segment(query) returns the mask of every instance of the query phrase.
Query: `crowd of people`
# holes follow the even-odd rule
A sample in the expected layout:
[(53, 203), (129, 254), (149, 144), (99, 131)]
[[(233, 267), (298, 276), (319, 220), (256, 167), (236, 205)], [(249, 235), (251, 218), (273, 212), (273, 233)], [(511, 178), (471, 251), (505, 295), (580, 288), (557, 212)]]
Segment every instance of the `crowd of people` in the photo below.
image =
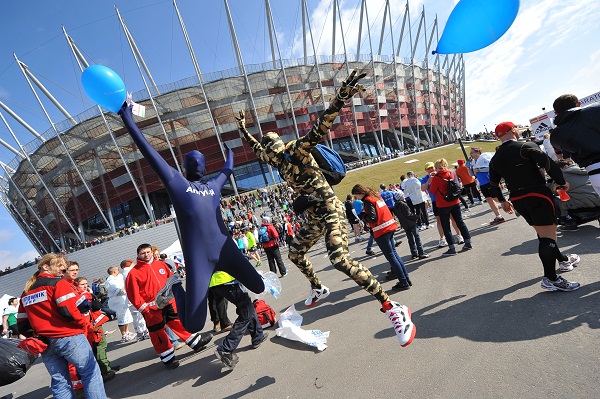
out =
[[(335, 269), (347, 275), (378, 302), (381, 311), (389, 318), (401, 347), (409, 345), (417, 335), (409, 307), (394, 301), (367, 267), (349, 255), (347, 225), (352, 227), (355, 242), (363, 241), (368, 234), (367, 255), (372, 255), (375, 241), (391, 267), (385, 279), (398, 279), (392, 291), (408, 291), (413, 284), (398, 248), (397, 230), (405, 231), (412, 259), (428, 260), (419, 232), (437, 225), (440, 247), (448, 247), (442, 256), (455, 256), (475, 248), (463, 213), (485, 199), (495, 217), (489, 223), (496, 226), (505, 220), (500, 211), (523, 218), (536, 231), (539, 242), (538, 252), (544, 271), (541, 288), (550, 291), (573, 291), (581, 286), (556, 274), (557, 261), (561, 272), (571, 271), (581, 260), (576, 254), (562, 254), (556, 242), (556, 217), (553, 190), (571, 188), (560, 166), (534, 143), (518, 141), (519, 135), (515, 125), (507, 121), (496, 126), (495, 134), (502, 142), (494, 155), (472, 146), (469, 160), (459, 160), (456, 170), (443, 158), (426, 162), (423, 176), (408, 170), (399, 183), (382, 184), (378, 190), (363, 184), (356, 184), (343, 202), (338, 198), (310, 152), (327, 132), (344, 104), (364, 87), (358, 82), (366, 75), (353, 72), (343, 83), (334, 100), (304, 137), (284, 144), (276, 133), (265, 133), (259, 142), (247, 131), (243, 112), (236, 118), (241, 133), (259, 159), (278, 169), (285, 183), (255, 193), (220, 199), (220, 190), (234, 167), (231, 149), (221, 175), (208, 181), (203, 180), (204, 156), (196, 150), (185, 155), (185, 176), (167, 165), (143, 139), (126, 104), (120, 112), (130, 132), (167, 188), (175, 207), (185, 208), (192, 224), (182, 229), (188, 291), (183, 291), (178, 265), (161, 256), (159, 248), (143, 242), (136, 249), (136, 260), (128, 259), (107, 269), (107, 279), (88, 286), (89, 279), (79, 276), (80, 266), (60, 254), (46, 254), (37, 264), (37, 270), (25, 285), (14, 324), (16, 299), (12, 298), (2, 329), (27, 337), (28, 349), (37, 348), (50, 374), (54, 397), (72, 397), (72, 389), (88, 398), (106, 398), (104, 384), (114, 378), (120, 367), (109, 363), (106, 352), (106, 340), (102, 325), (108, 320), (97, 297), (105, 291), (108, 305), (115, 313), (122, 343), (149, 340), (164, 367), (176, 369), (175, 350), (187, 344), (194, 352), (204, 349), (216, 333), (228, 332), (214, 353), (225, 366), (233, 369), (240, 359), (235, 352), (247, 332), (254, 350), (267, 339), (245, 286), (257, 293), (264, 283), (256, 283), (257, 272), (244, 269), (252, 259), (261, 268), (263, 255), (267, 258), (269, 270), (283, 278), (288, 273), (279, 248), (287, 248), (287, 256), (311, 284), (305, 306), (316, 306), (330, 294), (330, 290), (318, 277), (306, 253), (323, 236), (329, 259)], [(587, 174), (596, 176), (600, 159), (565, 148), (558, 158), (564, 169), (572, 167), (566, 153), (587, 163)], [(207, 311), (214, 326), (210, 333), (200, 334)], [(237, 319), (232, 324), (227, 315), (228, 302), (236, 306)], [(219, 233), (219, 237), (197, 236), (199, 227)], [(178, 189), (182, 189), (193, 197), (177, 198)], [(214, 223), (210, 210), (222, 216)], [(510, 199), (505, 199), (503, 188), (510, 190)]]

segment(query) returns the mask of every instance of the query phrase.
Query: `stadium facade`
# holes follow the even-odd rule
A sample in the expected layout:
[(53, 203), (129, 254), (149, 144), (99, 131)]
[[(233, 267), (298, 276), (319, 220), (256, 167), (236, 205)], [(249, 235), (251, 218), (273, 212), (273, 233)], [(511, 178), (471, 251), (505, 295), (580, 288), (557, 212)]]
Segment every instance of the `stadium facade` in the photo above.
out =
[[(409, 46), (411, 57), (381, 54), (370, 49), (369, 53), (321, 55), (307, 52), (312, 35), (305, 1), (301, 1), (303, 13), (304, 57), (284, 60), (277, 56), (279, 45), (275, 36), (271, 35), (272, 61), (248, 66), (243, 62), (230, 15), (230, 32), (238, 60), (238, 67), (222, 71), (202, 74), (194, 61), (196, 75), (187, 79), (158, 86), (141, 59), (134, 40), (120, 16), (120, 21), (147, 87), (133, 95), (133, 100), (146, 106), (146, 115), (136, 120), (155, 149), (175, 168), (179, 169), (185, 153), (196, 148), (206, 155), (208, 176), (219, 172), (224, 162), (223, 144), (227, 144), (235, 152), (235, 172), (224, 193), (241, 193), (281, 181), (275, 171), (258, 161), (238, 133), (234, 117), (239, 110), (246, 110), (249, 131), (259, 137), (265, 132), (275, 131), (286, 141), (305, 135), (347, 74), (355, 68), (368, 73), (364, 80), (368, 90), (343, 108), (324, 143), (338, 151), (347, 162), (429, 147), (453, 141), (465, 127), (464, 88), (464, 61), (461, 55), (447, 56), (429, 56), (436, 46), (438, 34), (437, 21), (427, 29), (424, 9), (415, 23), (406, 4), (401, 27), (385, 17), (381, 33), (397, 39), (393, 47)], [(12, 161), (1, 165), (4, 173), (0, 178), (0, 200), (34, 246), (42, 253), (66, 249), (98, 236), (114, 233), (135, 223), (142, 224), (171, 214), (170, 201), (161, 183), (139, 152), (117, 116), (96, 107), (76, 116), (66, 114), (67, 120), (56, 124), (31, 142), (13, 148), (2, 142), (16, 154)], [(51, 95), (21, 61), (17, 60), (26, 80), (51, 99)], [(83, 68), (87, 63), (71, 37), (65, 31), (65, 36), (75, 57)], [(0, 107), (22, 126), (29, 126), (15, 113), (0, 101)], [(367, 1), (361, 1), (361, 18), (368, 27)], [(414, 59), (418, 48), (425, 50), (423, 61)], [(267, 0), (267, 21), (274, 32)], [(334, 34), (333, 41), (344, 42), (348, 39)], [(184, 22), (180, 15), (181, 26), (187, 41)], [(195, 61), (193, 49), (188, 41), (191, 58)], [(333, 0), (334, 20), (337, 1)], [(386, 15), (391, 15), (386, 1)]]

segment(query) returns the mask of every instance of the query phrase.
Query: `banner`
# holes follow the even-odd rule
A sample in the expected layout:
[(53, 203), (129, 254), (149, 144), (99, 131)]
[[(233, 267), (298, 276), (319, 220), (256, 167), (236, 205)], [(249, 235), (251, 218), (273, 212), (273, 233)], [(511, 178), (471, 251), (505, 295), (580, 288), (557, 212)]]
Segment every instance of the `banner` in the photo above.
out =
[(530, 119), (530, 127), (533, 135), (537, 140), (542, 139), (545, 133), (549, 133), (549, 129), (555, 127), (553, 122), (555, 115), (554, 111), (550, 111), (545, 114), (543, 114), (532, 119)]
[(581, 107), (584, 107), (600, 101), (600, 92), (598, 92), (596, 93), (591, 95), (584, 98), (580, 99)]

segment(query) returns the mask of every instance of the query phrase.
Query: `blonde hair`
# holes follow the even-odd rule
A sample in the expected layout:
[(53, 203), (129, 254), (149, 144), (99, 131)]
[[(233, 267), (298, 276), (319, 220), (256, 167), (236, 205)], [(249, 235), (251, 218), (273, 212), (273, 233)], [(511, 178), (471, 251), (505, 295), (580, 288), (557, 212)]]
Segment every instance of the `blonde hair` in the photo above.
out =
[(38, 275), (41, 273), (43, 266), (51, 266), (55, 264), (60, 261), (63, 261), (66, 265), (67, 261), (63, 255), (51, 253), (48, 253), (42, 257), (38, 263), (38, 269), (26, 283), (24, 289), (25, 294), (30, 290), (33, 285), (37, 280)]
[(117, 271), (118, 271), (118, 267), (116, 266), (110, 266), (107, 270), (107, 274), (112, 275), (112, 272), (116, 270)]
[(446, 159), (445, 158), (441, 158), (435, 161), (435, 167), (438, 169), (447, 169), (449, 165)]

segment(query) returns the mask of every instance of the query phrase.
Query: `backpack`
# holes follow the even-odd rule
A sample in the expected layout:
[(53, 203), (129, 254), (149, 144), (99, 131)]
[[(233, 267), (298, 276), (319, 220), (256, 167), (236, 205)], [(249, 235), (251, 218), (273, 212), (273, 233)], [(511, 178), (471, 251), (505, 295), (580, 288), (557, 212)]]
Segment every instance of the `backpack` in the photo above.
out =
[(310, 152), (320, 168), (311, 168), (317, 169), (324, 173), (324, 175), (328, 183), (333, 186), (340, 183), (345, 176), (347, 171), (344, 163), (338, 152), (322, 144), (317, 144), (315, 148)]
[(448, 202), (454, 201), (460, 197), (462, 192), (462, 188), (453, 178), (452, 180), (444, 179), (440, 177), (443, 180), (447, 182), (447, 194), (443, 195), (444, 200)]
[(276, 322), (276, 313), (265, 301), (260, 299), (253, 300), (253, 305), (258, 317), (259, 322), (263, 328), (267, 328), (273, 326)]
[(260, 243), (267, 243), (272, 240), (271, 239), (268, 234), (267, 227), (268, 226), (261, 226), (259, 229), (258, 234), (258, 238)]
[[(317, 144), (311, 152), (312, 155), (319, 167), (309, 166), (311, 165), (305, 166), (315, 170), (319, 170), (323, 173), (326, 180), (330, 186), (339, 184), (346, 174), (347, 170), (341, 156), (334, 150), (322, 144)], [(301, 162), (294, 162), (293, 157), (287, 151), (285, 154), (287, 160), (292, 163), (297, 165)]]

